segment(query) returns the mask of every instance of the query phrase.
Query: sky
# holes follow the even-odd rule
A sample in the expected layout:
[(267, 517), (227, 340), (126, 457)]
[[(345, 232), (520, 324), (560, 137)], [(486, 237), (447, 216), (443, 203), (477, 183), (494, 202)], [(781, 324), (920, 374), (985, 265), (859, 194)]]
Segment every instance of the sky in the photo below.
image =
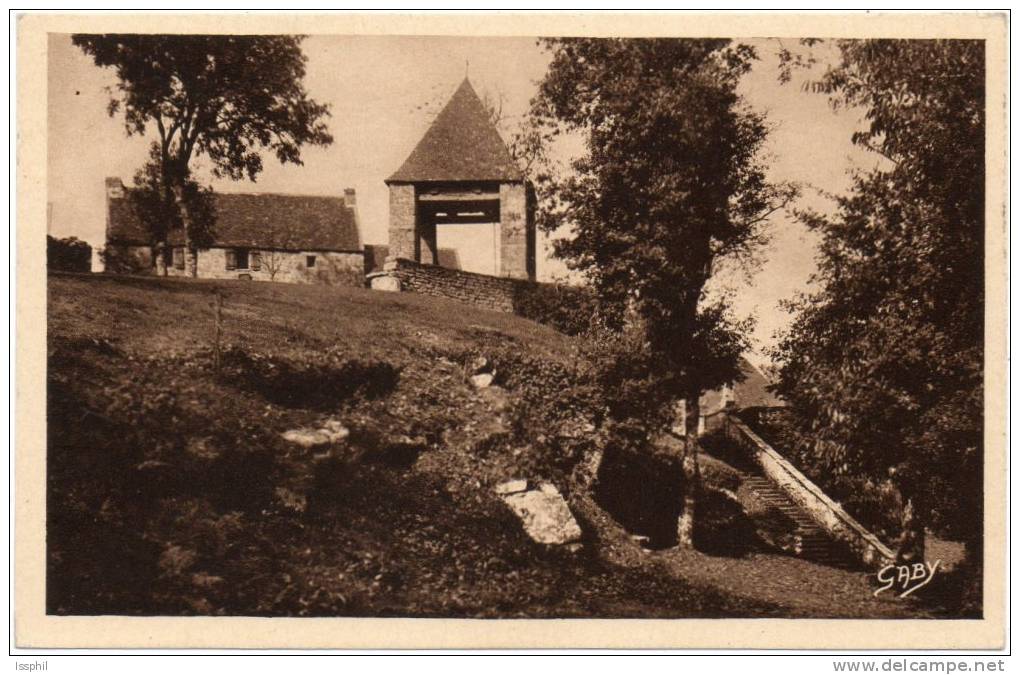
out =
[[(210, 179), (200, 159), (196, 164), (197, 176), (222, 192), (261, 192), (341, 196), (345, 187), (355, 187), (364, 243), (387, 243), (388, 194), (384, 179), (399, 167), (425, 131), (434, 116), (467, 74), (479, 94), (503, 98), (506, 123), (511, 128), (525, 113), (548, 64), (550, 56), (530, 37), (311, 36), (302, 44), (308, 60), (305, 84), (312, 99), (331, 105), (329, 124), (335, 142), (327, 148), (309, 147), (302, 151), (303, 166), (281, 165), (269, 155), (257, 182)], [(103, 245), (105, 228), (104, 177), (120, 177), (127, 185), (146, 158), (150, 137), (126, 137), (122, 117), (109, 117), (105, 109), (116, 80), (112, 71), (100, 69), (70, 42), (70, 35), (50, 34), (48, 54), (48, 176), (49, 232), (56, 237), (77, 236), (97, 249)], [(833, 112), (824, 96), (804, 91), (799, 80), (780, 86), (774, 53), (779, 44), (772, 40), (743, 40), (757, 46), (761, 59), (740, 85), (747, 106), (766, 113), (771, 131), (765, 148), (771, 180), (800, 182), (804, 194), (796, 206), (828, 211), (833, 205), (821, 193), (840, 194), (848, 190), (850, 170), (874, 164), (874, 159), (850, 143), (851, 134), (862, 124), (858, 111)], [(749, 280), (743, 274), (727, 274), (718, 285), (732, 292), (737, 317), (752, 315), (757, 319), (750, 361), (765, 366), (764, 352), (791, 320), (778, 304), (804, 290), (815, 267), (816, 237), (787, 213), (779, 213), (767, 227), (772, 238), (763, 264)], [(538, 275), (541, 281), (564, 275), (562, 262), (550, 259), (547, 237), (539, 238)], [(828, 54), (823, 48), (818, 68), (824, 67)]]

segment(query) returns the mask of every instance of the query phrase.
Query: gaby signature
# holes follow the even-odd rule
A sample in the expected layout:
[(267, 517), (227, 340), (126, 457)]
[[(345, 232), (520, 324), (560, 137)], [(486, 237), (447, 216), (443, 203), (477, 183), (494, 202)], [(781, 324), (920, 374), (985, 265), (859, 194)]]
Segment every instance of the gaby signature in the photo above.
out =
[(903, 598), (929, 583), (934, 577), (941, 560), (937, 560), (933, 563), (921, 562), (910, 564), (902, 564), (898, 565), (890, 564), (880, 569), (877, 574), (878, 581), (884, 585), (875, 590), (873, 595), (877, 596), (881, 593), (895, 587), (899, 592), (898, 597)]

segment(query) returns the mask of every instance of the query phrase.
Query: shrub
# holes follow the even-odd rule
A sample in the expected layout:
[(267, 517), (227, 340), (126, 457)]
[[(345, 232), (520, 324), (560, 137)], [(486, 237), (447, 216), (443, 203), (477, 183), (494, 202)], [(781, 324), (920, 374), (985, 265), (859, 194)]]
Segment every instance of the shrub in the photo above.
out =
[(92, 248), (89, 244), (74, 237), (57, 239), (47, 234), (47, 263), (48, 269), (53, 270), (89, 273), (91, 269)]
[(596, 315), (597, 303), (595, 295), (588, 288), (556, 283), (522, 283), (516, 287), (513, 301), (514, 313), (518, 315), (549, 326), (561, 332), (572, 336), (581, 334), (588, 330), (591, 318)]

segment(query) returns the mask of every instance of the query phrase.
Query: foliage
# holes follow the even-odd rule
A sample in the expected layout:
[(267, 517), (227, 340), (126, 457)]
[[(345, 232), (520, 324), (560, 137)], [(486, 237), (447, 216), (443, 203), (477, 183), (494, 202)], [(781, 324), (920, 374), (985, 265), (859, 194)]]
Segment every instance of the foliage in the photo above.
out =
[(900, 533), (902, 510), (901, 496), (889, 478), (873, 478), (863, 475), (831, 471), (817, 459), (810, 444), (803, 442), (802, 431), (798, 426), (799, 418), (791, 407), (786, 406), (779, 408), (744, 408), (739, 413), (740, 418), (765, 440), (782, 452), (783, 456), (803, 472), (829, 496), (838, 502), (847, 512), (875, 534), (884, 542), (894, 542)]
[(90, 272), (92, 249), (88, 243), (73, 237), (59, 239), (47, 234), (47, 269), (75, 272)]
[(175, 230), (180, 231), (187, 227), (187, 239), (196, 247), (208, 247), (213, 241), (216, 217), (214, 192), (211, 187), (204, 188), (188, 176), (184, 179), (182, 197), (190, 217), (187, 226), (183, 221), (174, 195), (163, 183), (159, 144), (152, 143), (149, 159), (134, 176), (134, 188), (128, 192), (132, 208), (154, 243), (166, 242), (169, 234)]
[(562, 283), (521, 283), (516, 286), (513, 301), (514, 313), (518, 315), (552, 327), (565, 334), (575, 336), (586, 332), (590, 327), (591, 321), (597, 310), (597, 300), (592, 292), (586, 287), (569, 285)]
[[(477, 405), (479, 393), (464, 380), (460, 368), (423, 353), (420, 335), (436, 333), (435, 350), (476, 349), (488, 354), (495, 337), (516, 339), (492, 359), (515, 393), (541, 404), (551, 417), (570, 415), (571, 406), (556, 406), (559, 383), (569, 380), (568, 364), (557, 362), (570, 340), (531, 322), (421, 297), (386, 298), (355, 289), (200, 281), (183, 285), (150, 278), (58, 277), (52, 285), (48, 380), (47, 609), (52, 614), (495, 617), (776, 615), (775, 603), (738, 596), (721, 586), (688, 581), (653, 564), (628, 569), (603, 559), (589, 546), (576, 554), (532, 542), (488, 482), (477, 488), (481, 459), (471, 452), (491, 413)], [(282, 384), (292, 373), (316, 377), (331, 365), (343, 370), (346, 353), (371, 362), (390, 361), (402, 370), (395, 390), (346, 396), (341, 382), (319, 381), (320, 388), (341, 387), (330, 411), (273, 399), (230, 378), (233, 365), (254, 360), (260, 383)], [(210, 286), (225, 294), (225, 333), (243, 342), (244, 350), (224, 359), (229, 382), (215, 375), (206, 343), (211, 333), (208, 299)], [(291, 428), (320, 424), (324, 415), (340, 415), (351, 436), (334, 446), (307, 450), (287, 443), (280, 435)], [(388, 462), (372, 453), (421, 434), (429, 447), (414, 464)], [(170, 324), (168, 331), (188, 331), (188, 341), (153, 333), (153, 326)], [(253, 330), (243, 321), (267, 306), (275, 308)], [(167, 354), (161, 339), (172, 339), (179, 349)], [(464, 466), (471, 481), (460, 481), (456, 466)], [(391, 331), (377, 331), (383, 317), (391, 322)], [(301, 330), (285, 330), (292, 319), (299, 320)]]
[[(107, 107), (111, 117), (122, 109), (127, 135), (143, 135), (153, 125), (159, 134), (153, 150), (154, 166), (142, 170), (156, 175), (142, 183), (158, 183), (160, 199), (151, 199), (150, 207), (160, 211), (176, 206), (184, 226), (188, 249), (198, 244), (190, 239), (193, 224), (189, 206), (198, 188), (191, 182), (191, 160), (202, 155), (210, 161), (212, 176), (255, 180), (263, 169), (262, 150), (272, 151), (281, 163), (301, 164), (301, 148), (305, 145), (329, 145), (332, 141), (324, 119), (329, 116), (328, 107), (309, 98), (303, 84), (307, 59), (300, 49), (300, 36), (245, 36), (109, 34), (96, 35), (76, 34), (71, 40), (101, 67), (112, 67), (119, 81)], [(154, 222), (164, 225), (175, 220), (175, 216), (163, 215)]]
[(305, 144), (322, 145), (332, 142), (323, 118), (329, 115), (327, 107), (309, 98), (302, 84), (307, 60), (300, 48), (301, 36), (128, 35), (124, 34), (76, 35), (71, 39), (101, 67), (114, 67), (118, 80), (117, 92), (108, 104), (111, 115), (123, 109), (127, 134), (143, 134), (151, 123), (158, 127), (162, 155), (170, 163), (165, 169), (176, 171), (172, 178), (181, 178), (193, 154), (208, 156), (214, 176), (255, 179), (262, 170), (261, 148), (272, 150), (281, 163), (300, 163), (300, 147)]
[[(738, 377), (737, 357), (745, 345), (741, 327), (730, 319), (724, 301), (706, 307), (705, 287), (715, 265), (724, 257), (752, 261), (766, 219), (789, 195), (789, 188), (769, 184), (757, 155), (767, 131), (762, 117), (743, 108), (735, 87), (756, 56), (752, 49), (723, 40), (555, 39), (542, 41), (552, 53), (552, 62), (531, 109), (534, 128), (582, 132), (587, 150), (547, 192), (539, 225), (549, 231), (567, 222), (574, 236), (556, 241), (555, 251), (573, 269), (582, 272), (602, 303), (620, 314), (629, 308), (641, 329), (632, 347), (649, 360), (645, 369), (658, 375), (662, 386), (653, 387), (661, 395), (643, 400), (645, 409), (662, 411), (679, 397), (696, 401), (700, 392)], [(616, 375), (644, 377), (621, 366)]]
[(840, 60), (813, 88), (829, 95), (834, 105), (863, 109), (868, 126), (853, 135), (853, 142), (886, 158), (877, 168), (855, 174), (851, 193), (838, 199), (836, 214), (802, 213), (803, 221), (822, 236), (819, 269), (813, 280), (819, 289), (790, 305), (797, 317), (773, 355), (782, 365), (777, 389), (791, 404), (801, 453), (816, 463), (818, 471), (882, 482), (891, 476), (903, 495), (934, 527), (973, 546), (980, 543), (982, 494), (984, 166), (984, 51), (980, 41), (839, 41)]

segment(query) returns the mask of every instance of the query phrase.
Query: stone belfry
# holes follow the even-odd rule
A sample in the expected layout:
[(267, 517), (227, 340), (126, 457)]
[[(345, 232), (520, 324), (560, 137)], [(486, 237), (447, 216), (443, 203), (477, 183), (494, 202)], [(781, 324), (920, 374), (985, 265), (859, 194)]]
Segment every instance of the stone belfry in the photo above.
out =
[(449, 223), (499, 223), (498, 272), (500, 276), (524, 279), (535, 279), (535, 233), (532, 194), (523, 174), (514, 161), (469, 80), (466, 77), (401, 167), (385, 181), (389, 189), (389, 257), (431, 264), (438, 263), (437, 227)]

